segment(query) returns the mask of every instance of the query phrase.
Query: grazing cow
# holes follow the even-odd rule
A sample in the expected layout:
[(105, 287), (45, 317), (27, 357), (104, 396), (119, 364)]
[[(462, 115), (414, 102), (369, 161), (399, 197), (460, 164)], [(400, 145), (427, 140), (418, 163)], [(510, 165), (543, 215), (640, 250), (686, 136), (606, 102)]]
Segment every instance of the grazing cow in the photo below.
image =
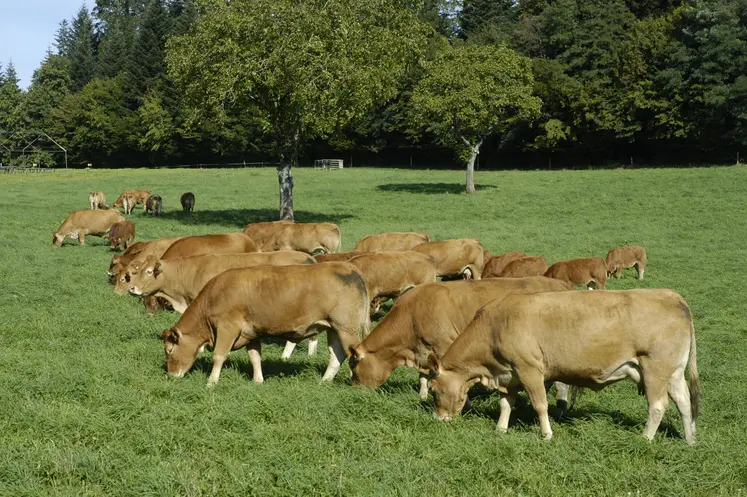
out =
[(162, 200), (161, 196), (157, 195), (150, 195), (146, 201), (145, 206), (145, 213), (151, 212), (152, 216), (160, 216), (162, 209)]
[(420, 244), (429, 242), (430, 238), (424, 233), (406, 232), (390, 232), (367, 236), (358, 242), (353, 250), (359, 252), (401, 251), (407, 251)]
[(125, 194), (122, 198), (122, 203), (125, 214), (130, 215), (134, 209), (136, 205), (137, 201), (135, 196), (130, 194)]
[(114, 208), (118, 207), (123, 206), (124, 198), (126, 196), (132, 196), (135, 200), (135, 204), (132, 205), (133, 210), (136, 204), (142, 204), (144, 205), (151, 192), (150, 190), (139, 189), (137, 190), (126, 190), (122, 192), (113, 205)]
[(105, 236), (109, 231), (113, 224), (125, 220), (121, 213), (115, 210), (78, 210), (69, 214), (61, 224), (57, 231), (52, 232), (54, 246), (60, 247), (67, 236), (78, 240), (81, 245), (85, 244), (85, 239), (86, 235), (100, 236)]
[(206, 343), (213, 348), (213, 366), (208, 385), (216, 385), (222, 366), (230, 351), (247, 347), (255, 382), (263, 382), (260, 353), (261, 347), (260, 340), (265, 337), (279, 337), (296, 342), (326, 331), (331, 356), (322, 380), (330, 381), (334, 378), (344, 360), (349, 346), (358, 341), (361, 334), (367, 332), (369, 321), (369, 299), (362, 276), (353, 265), (341, 261), (320, 264), (281, 266), (261, 266), (228, 270), (210, 280), (179, 320), (175, 326), (162, 332), (168, 375), (182, 377), (194, 362), (199, 349)]
[(143, 296), (141, 300), (145, 308), (145, 312), (148, 314), (154, 314), (158, 311), (162, 309), (173, 310), (173, 308), (167, 300), (160, 297), (156, 297), (155, 295), (150, 295), (148, 296)]
[(518, 251), (511, 251), (500, 255), (489, 258), (485, 258), (485, 263), (481, 278), (501, 277), (502, 273), (507, 265), (511, 262), (518, 259), (527, 257), (525, 253)]
[(427, 284), (414, 288), (400, 297), (389, 312), (363, 341), (350, 349), (350, 363), (353, 374), (353, 383), (371, 388), (377, 388), (384, 383), (392, 371), (400, 365), (420, 369), (420, 397), (427, 400), (427, 358), (432, 353), (442, 356), (452, 343), (473, 318), (476, 311), (487, 302), (515, 293), (526, 293), (570, 290), (569, 286), (560, 281), (541, 277), (516, 279), (491, 279), (476, 281), (468, 280)]
[(113, 250), (119, 246), (119, 250), (124, 251), (127, 247), (127, 245), (132, 243), (136, 235), (135, 225), (130, 220), (125, 220), (112, 225), (109, 233), (110, 249)]
[[(598, 390), (609, 384), (627, 378), (642, 384), (648, 403), (648, 420), (643, 434), (652, 440), (668, 404), (667, 394), (674, 400), (681, 414), (686, 442), (694, 444), (699, 398), (699, 379), (696, 362), (696, 344), (691, 314), (687, 305), (680, 295), (668, 289), (638, 289), (625, 291), (544, 293), (511, 296), (483, 307), (464, 331), (455, 341), (440, 361), (434, 355), (429, 358), (437, 417), (447, 420), (453, 417), (462, 409), (470, 385), (479, 382), (500, 391), (500, 415), (497, 426), (503, 433), (507, 431), (511, 408), (520, 389), (525, 388), (538, 415), (543, 438), (552, 438), (544, 381), (553, 380)], [(684, 372), (689, 359), (690, 364), (689, 389)]]
[(320, 252), (327, 253), (338, 252), (341, 242), (341, 235), (339, 227), (332, 223), (295, 223), (291, 221), (280, 221), (248, 224), (242, 231), (253, 239), (261, 251), (295, 250), (305, 252), (313, 255)]
[(235, 253), (258, 252), (257, 246), (251, 238), (240, 232), (233, 233), (184, 237), (171, 245), (167, 251), (162, 255), (161, 259), (168, 259), (198, 255), (221, 254)]
[(104, 193), (99, 191), (90, 191), (89, 194), (89, 202), (91, 210), (106, 209), (110, 208), (106, 204), (106, 198)]
[(484, 250), (478, 239), (457, 239), (451, 240), (422, 243), (411, 250), (430, 256), (435, 261), (437, 270), (438, 276), (448, 278), (480, 279), (484, 264)]
[(644, 276), (645, 269), (647, 264), (647, 257), (645, 249), (639, 246), (625, 246), (611, 249), (608, 253), (606, 258), (607, 274), (620, 278), (623, 270), (628, 268), (635, 267), (637, 274), (637, 279), (642, 280)]
[(435, 263), (429, 256), (417, 252), (407, 251), (388, 251), (384, 252), (373, 252), (358, 256), (349, 261), (356, 266), (363, 275), (371, 302), (371, 310), (372, 314), (378, 311), (381, 303), (391, 298), (396, 298), (408, 290), (418, 285), (436, 282), (437, 278)]
[(281, 251), (265, 253), (245, 253), (214, 255), (201, 255), (161, 260), (154, 256), (149, 256), (135, 267), (128, 266), (129, 283), (128, 290), (133, 296), (154, 295), (170, 302), (174, 310), (182, 314), (210, 279), (229, 269), (262, 265), (275, 266), (297, 264), (315, 264), (314, 259), (307, 254), (300, 252)]
[(364, 252), (350, 251), (351, 252), (322, 253), (314, 255), (315, 260), (318, 262), (327, 262), (344, 261), (348, 261), (353, 258), (360, 255), (364, 254)]
[(543, 276), (548, 268), (546, 261), (543, 256), (529, 256), (513, 260), (508, 263), (498, 277), (513, 278), (536, 276)]
[(184, 211), (188, 212), (192, 212), (194, 208), (195, 200), (195, 195), (191, 192), (186, 192), (181, 195), (180, 200), (182, 206)]
[(586, 286), (589, 290), (594, 289), (605, 290), (607, 274), (607, 267), (605, 261), (600, 258), (579, 258), (555, 263), (545, 272), (544, 276), (563, 280), (574, 286)]
[[(135, 261), (135, 259), (144, 260), (150, 255), (160, 258), (170, 246), (181, 238), (164, 238), (146, 242), (138, 242), (125, 251), (121, 256), (117, 255), (112, 258), (108, 271), (110, 283), (115, 284), (115, 293), (121, 294), (127, 292), (128, 283), (125, 270), (128, 265)], [(141, 246), (140, 243), (146, 244)]]

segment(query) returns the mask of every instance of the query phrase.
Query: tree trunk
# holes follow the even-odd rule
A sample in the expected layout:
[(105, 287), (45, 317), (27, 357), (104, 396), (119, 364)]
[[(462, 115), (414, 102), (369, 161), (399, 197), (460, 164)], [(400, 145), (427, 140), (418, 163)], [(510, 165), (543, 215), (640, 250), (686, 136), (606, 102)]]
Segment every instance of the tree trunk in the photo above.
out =
[(475, 145), (470, 144), (465, 138), (462, 138), (465, 143), (470, 147), (470, 157), (467, 164), (466, 181), (466, 193), (471, 194), (475, 192), (474, 173), (474, 168), (477, 157), (479, 154), (480, 148), (483, 142), (483, 140), (478, 141)]

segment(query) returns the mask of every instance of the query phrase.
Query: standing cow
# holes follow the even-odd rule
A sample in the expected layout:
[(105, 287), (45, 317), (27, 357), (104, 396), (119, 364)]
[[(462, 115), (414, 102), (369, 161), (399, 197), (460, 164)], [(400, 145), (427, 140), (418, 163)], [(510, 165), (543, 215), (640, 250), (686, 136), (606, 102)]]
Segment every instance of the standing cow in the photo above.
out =
[[(559, 292), (512, 296), (485, 305), (440, 360), (433, 355), (429, 357), (437, 418), (447, 420), (456, 416), (465, 404), (467, 391), (475, 383), (498, 389), (500, 396), (500, 415), (497, 426), (500, 431), (507, 432), (511, 408), (520, 389), (525, 389), (538, 416), (543, 437), (549, 441), (552, 437), (544, 382), (555, 380), (596, 390), (627, 377), (642, 385), (648, 402), (648, 419), (644, 432), (645, 438), (653, 439), (671, 396), (681, 414), (686, 442), (695, 443), (695, 423), (698, 413), (700, 387), (696, 359), (696, 345), (691, 313), (684, 299), (673, 291), (665, 289), (639, 290), (592, 292)], [(689, 387), (684, 372), (690, 362)]]
[(429, 242), (430, 238), (424, 233), (406, 232), (390, 232), (367, 236), (358, 242), (353, 250), (361, 252), (398, 251), (407, 251), (420, 244)]
[(78, 240), (81, 245), (85, 244), (85, 238), (87, 235), (104, 236), (108, 233), (112, 225), (125, 219), (121, 213), (115, 210), (79, 210), (69, 214), (61, 224), (57, 231), (52, 233), (54, 246), (60, 247), (67, 236)]
[(613, 275), (617, 278), (621, 277), (623, 269), (635, 267), (637, 274), (637, 279), (642, 281), (647, 263), (647, 257), (645, 249), (639, 246), (625, 246), (611, 249), (608, 253), (606, 259), (607, 272), (609, 276)]
[(297, 342), (327, 331), (330, 359), (322, 380), (329, 381), (334, 378), (346, 356), (348, 347), (359, 340), (360, 335), (367, 332), (369, 321), (369, 299), (362, 276), (353, 265), (343, 262), (272, 267), (266, 266), (228, 270), (211, 279), (181, 317), (175, 326), (162, 332), (168, 375), (181, 377), (190, 369), (200, 348), (207, 344), (213, 348), (213, 366), (208, 385), (212, 386), (218, 382), (222, 366), (230, 351), (247, 347), (255, 382), (263, 382), (261, 366), (261, 339), (265, 337), (277, 337)]
[(484, 250), (478, 239), (454, 239), (450, 240), (423, 243), (412, 248), (412, 250), (428, 256), (435, 261), (438, 274), (441, 278), (454, 279), (460, 278), (471, 279), (481, 279), (484, 263)]
[(118, 246), (120, 250), (124, 251), (127, 247), (127, 246), (133, 242), (136, 235), (136, 230), (134, 225), (130, 220), (126, 220), (113, 224), (109, 232), (110, 249), (113, 250)]
[(182, 194), (180, 198), (180, 202), (182, 206), (184, 211), (188, 212), (192, 212), (194, 208), (195, 200), (195, 195), (191, 192), (187, 192)]
[(150, 195), (146, 201), (145, 206), (145, 213), (149, 212), (154, 216), (160, 216), (162, 209), (162, 200), (161, 196), (157, 195)]
[(603, 259), (597, 257), (595, 258), (581, 258), (558, 262), (554, 264), (545, 272), (544, 276), (563, 280), (574, 286), (585, 286), (590, 290), (595, 289), (604, 290), (606, 285), (607, 271), (607, 266)]
[(106, 198), (104, 193), (99, 191), (90, 191), (89, 194), (89, 202), (91, 210), (104, 209), (108, 209), (108, 206), (106, 204)]

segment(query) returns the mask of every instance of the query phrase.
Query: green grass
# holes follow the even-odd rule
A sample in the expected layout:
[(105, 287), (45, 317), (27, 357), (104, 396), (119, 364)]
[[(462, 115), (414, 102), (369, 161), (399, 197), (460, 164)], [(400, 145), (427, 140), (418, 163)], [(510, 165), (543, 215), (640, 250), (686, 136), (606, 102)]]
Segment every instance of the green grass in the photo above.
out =
[[(164, 197), (164, 217), (143, 217), (140, 206), (132, 216), (140, 239), (238, 230), (250, 221), (273, 218), (278, 207), (276, 175), (272, 169), (80, 171), (0, 178), (0, 495), (26, 495), (563, 495), (747, 495), (747, 287), (743, 281), (747, 254), (747, 168), (478, 173), (479, 193), (462, 195), (462, 172), (389, 170), (295, 171), (297, 221), (335, 221), (342, 227), (344, 251), (364, 235), (391, 230), (423, 230), (433, 238), (479, 237), (493, 253), (516, 249), (545, 256), (550, 262), (573, 257), (604, 256), (610, 247), (637, 243), (647, 248), (649, 263), (644, 282), (635, 281), (633, 269), (607, 288), (668, 287), (680, 292), (691, 305), (695, 320), (703, 394), (696, 447), (688, 447), (682, 439), (678, 412), (671, 404), (657, 438), (650, 444), (641, 437), (647, 406), (629, 381), (584, 396), (565, 420), (553, 422), (554, 440), (541, 442), (533, 410), (524, 396), (507, 435), (494, 433), (499, 401), (482, 390), (471, 412), (448, 424), (433, 420), (430, 404), (421, 404), (415, 391), (417, 372), (400, 368), (378, 392), (352, 387), (345, 373), (328, 385), (319, 382), (328, 355), (325, 349), (311, 361), (301, 345), (288, 364), (280, 361), (281, 344), (266, 344), (263, 349), (265, 385), (252, 384), (246, 352), (233, 352), (214, 391), (205, 388), (211, 360), (206, 351), (183, 380), (167, 378), (159, 332), (178, 320), (173, 312), (147, 317), (136, 298), (115, 295), (104, 275), (111, 255), (104, 241), (91, 237), (83, 248), (68, 240), (60, 249), (52, 247), (50, 234), (71, 210), (87, 208), (87, 191), (104, 190), (110, 203), (126, 188), (150, 188)], [(178, 202), (180, 193), (190, 190), (196, 194), (195, 213), (184, 216)]]

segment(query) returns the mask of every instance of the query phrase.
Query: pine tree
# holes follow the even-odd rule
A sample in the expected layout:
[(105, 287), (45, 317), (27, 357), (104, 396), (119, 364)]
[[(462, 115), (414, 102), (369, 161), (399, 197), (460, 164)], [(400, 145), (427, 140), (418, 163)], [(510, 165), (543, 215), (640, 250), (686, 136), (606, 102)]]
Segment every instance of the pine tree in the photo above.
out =
[(518, 18), (518, 11), (515, 0), (465, 0), (459, 17), (460, 23), (460, 32), (461, 36), (471, 42), (480, 43), (497, 43), (509, 40), (514, 26)]
[(48, 51), (46, 56), (39, 68), (35, 70), (29, 88), (22, 105), (21, 115), (26, 129), (47, 130), (52, 127), (52, 112), (61, 102), (69, 92), (70, 83), (69, 76), (69, 59)]
[(3, 74), (0, 89), (0, 131), (7, 133), (17, 131), (21, 123), (19, 116), (19, 107), (23, 99), (23, 92), (18, 85), (19, 80), (13, 62), (10, 61)]
[(93, 78), (95, 69), (94, 34), (92, 20), (85, 6), (82, 6), (72, 24), (73, 41), (72, 48), (70, 55), (71, 62), (70, 67), (70, 77), (73, 90), (78, 91)]
[(170, 28), (170, 20), (162, 0), (149, 0), (147, 4), (139, 25), (137, 36), (133, 47), (132, 56), (127, 72), (127, 96), (131, 104), (138, 105), (149, 88), (153, 88), (158, 82), (165, 70), (165, 44)]
[(68, 20), (62, 20), (60, 24), (55, 36), (54, 46), (57, 50), (57, 54), (67, 57), (70, 57), (73, 49), (74, 41), (73, 31)]
[(107, 25), (106, 31), (103, 34), (99, 48), (96, 75), (104, 77), (113, 77), (127, 68), (132, 67), (131, 60), (132, 56), (133, 42), (136, 30), (135, 25), (135, 19), (128, 15), (120, 15), (113, 18)]

